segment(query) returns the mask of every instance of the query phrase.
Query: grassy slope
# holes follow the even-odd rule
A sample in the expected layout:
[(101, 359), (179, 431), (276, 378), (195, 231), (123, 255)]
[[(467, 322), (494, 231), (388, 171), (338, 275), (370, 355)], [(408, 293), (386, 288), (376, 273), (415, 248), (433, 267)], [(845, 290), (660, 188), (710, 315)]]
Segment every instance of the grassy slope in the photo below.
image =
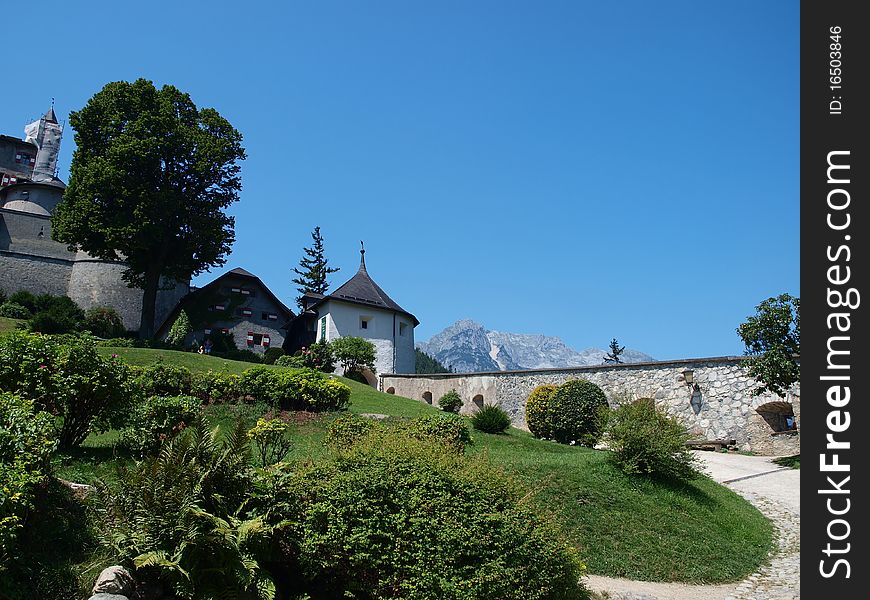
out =
[(26, 321), (22, 320), (14, 319), (4, 317), (0, 317), (0, 335), (1, 335), (9, 331), (12, 331), (16, 329)]
[[(507, 435), (492, 435), (475, 432), (471, 453), (486, 453), (489, 459), (524, 482), (532, 490), (528, 500), (553, 517), (571, 543), (580, 548), (591, 573), (648, 580), (707, 582), (735, 580), (753, 571), (764, 559), (773, 541), (770, 523), (743, 498), (703, 476), (688, 486), (673, 486), (637, 477), (627, 477), (608, 463), (606, 453), (533, 439), (529, 434), (512, 428)], [(412, 417), (437, 410), (420, 402), (382, 393), (357, 382), (344, 380), (353, 390), (350, 411)], [(224, 369), (238, 373), (252, 365), (190, 353), (124, 348), (105, 348), (106, 353), (116, 353), (133, 364), (146, 365), (162, 356), (165, 361), (186, 366), (193, 370)], [(90, 437), (78, 455), (64, 458), (59, 472), (72, 478), (77, 472), (84, 477), (108, 473), (115, 433)], [(311, 458), (323, 452), (321, 443), (330, 415), (324, 415), (315, 421), (296, 426), (292, 458)], [(237, 414), (252, 422), (264, 406), (207, 406), (207, 414), (218, 423), (229, 423)]]

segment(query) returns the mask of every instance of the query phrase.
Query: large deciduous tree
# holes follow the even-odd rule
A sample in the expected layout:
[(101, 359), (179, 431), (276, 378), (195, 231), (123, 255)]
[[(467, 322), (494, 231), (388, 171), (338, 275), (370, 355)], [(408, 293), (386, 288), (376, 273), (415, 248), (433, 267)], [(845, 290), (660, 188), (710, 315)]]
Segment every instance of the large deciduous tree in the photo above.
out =
[(749, 373), (759, 381), (760, 386), (752, 393), (756, 396), (768, 390), (783, 397), (790, 386), (800, 379), (800, 371), (798, 361), (800, 350), (800, 299), (787, 294), (782, 294), (765, 300), (756, 307), (756, 314), (748, 317), (746, 321), (737, 328), (737, 332), (746, 346), (745, 351)]
[(304, 248), (305, 255), (300, 261), (300, 267), (292, 270), (299, 276), (291, 281), (300, 286), (296, 290), (301, 294), (296, 298), (300, 309), (304, 308), (302, 299), (304, 294), (311, 292), (319, 294), (325, 294), (329, 288), (327, 278), (329, 274), (337, 272), (339, 268), (328, 267), (328, 260), (325, 256), (322, 236), (320, 232), (320, 227), (316, 226), (312, 232), (313, 246)]
[(91, 98), (83, 109), (70, 114), (69, 122), (75, 131), (76, 148), (73, 158), (69, 185), (51, 220), (53, 238), (104, 260), (125, 261), (124, 279), (129, 286), (143, 289), (140, 337), (153, 337), (157, 291), (163, 282), (185, 281), (209, 268), (223, 264), (234, 240), (234, 219), (223, 211), (237, 200), (241, 186), (239, 161), (245, 158), (241, 134), (213, 108), (198, 108), (187, 94), (170, 85), (157, 89), (152, 82), (142, 79), (132, 82), (112, 82)]

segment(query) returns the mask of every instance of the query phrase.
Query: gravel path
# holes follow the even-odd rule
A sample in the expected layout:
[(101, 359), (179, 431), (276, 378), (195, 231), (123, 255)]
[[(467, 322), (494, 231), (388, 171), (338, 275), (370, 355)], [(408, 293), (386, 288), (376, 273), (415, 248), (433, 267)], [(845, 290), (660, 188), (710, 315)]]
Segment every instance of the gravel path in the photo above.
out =
[(610, 600), (799, 600), (800, 596), (800, 474), (799, 470), (781, 469), (768, 458), (706, 452), (697, 452), (707, 472), (715, 480), (726, 485), (746, 498), (774, 523), (777, 533), (776, 544), (769, 561), (757, 571), (739, 583), (715, 585), (694, 585), (632, 581), (624, 579), (589, 576), (588, 586), (602, 598)]

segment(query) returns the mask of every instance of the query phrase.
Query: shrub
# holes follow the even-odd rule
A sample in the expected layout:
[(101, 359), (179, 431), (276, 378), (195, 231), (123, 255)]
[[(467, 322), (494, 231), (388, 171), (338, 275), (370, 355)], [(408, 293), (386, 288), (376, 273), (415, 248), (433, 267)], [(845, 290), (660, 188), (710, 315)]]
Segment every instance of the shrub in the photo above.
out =
[(198, 399), (190, 396), (167, 397), (163, 396), (152, 396), (134, 408), (127, 427), (121, 432), (120, 444), (140, 456), (150, 454), (156, 451), (164, 441), (174, 436), (196, 420), (200, 413), (200, 403)]
[(302, 366), (319, 370), (328, 373), (332, 373), (335, 369), (335, 357), (332, 349), (332, 345), (324, 341), (321, 341), (302, 349), (299, 354), (303, 362)]
[(190, 370), (185, 367), (166, 363), (159, 361), (142, 369), (136, 379), (136, 383), (141, 387), (142, 393), (146, 396), (180, 396), (190, 394), (192, 377)]
[(525, 410), (526, 418), (526, 423), (531, 433), (537, 438), (552, 439), (554, 426), (552, 416), (552, 398), (559, 386), (549, 384), (545, 384), (539, 386), (532, 390), (526, 402)]
[(13, 332), (0, 338), (0, 389), (19, 394), (34, 401), (37, 408), (63, 418), (59, 433), (60, 448), (76, 447), (93, 431), (104, 431), (122, 424), (135, 390), (131, 378), (129, 368), (114, 357), (104, 359), (97, 351), (93, 338), (87, 335), (68, 335), (63, 343), (45, 336), (18, 332)]
[(328, 379), (321, 373), (312, 369), (303, 369), (291, 371), (284, 371), (260, 367), (253, 367), (244, 371), (242, 375), (242, 388), (245, 394), (252, 396), (257, 400), (266, 401), (279, 408), (289, 410), (331, 411), (344, 409), (349, 402), (351, 390), (347, 385), (332, 379)]
[(279, 366), (297, 368), (303, 368), (307, 366), (305, 359), (300, 353), (296, 355), (284, 355), (280, 357), (275, 361), (275, 365)]
[(102, 504), (102, 541), (123, 564), (133, 565), (136, 581), (156, 587), (157, 597), (200, 598), (236, 597), (249, 598), (271, 598), (274, 594), (274, 584), (259, 561), (271, 538), (271, 530), (260, 517), (254, 517), (246, 509), (247, 494), (252, 485), (249, 444), (244, 426), (238, 425), (224, 435), (217, 429), (208, 432), (200, 421), (165, 444), (157, 456), (145, 459), (130, 469), (121, 469), (115, 488), (98, 485), (98, 494)]
[(344, 414), (335, 419), (329, 424), (324, 441), (326, 445), (341, 448), (345, 448), (349, 447), (358, 440), (374, 430), (377, 422), (354, 414)]
[(191, 394), (198, 398), (202, 403), (213, 403), (234, 402), (242, 399), (242, 376), (226, 372), (214, 371), (209, 370), (205, 372), (198, 372), (191, 375)]
[(464, 419), (456, 414), (444, 415), (434, 414), (415, 418), (406, 425), (405, 432), (413, 439), (434, 441), (446, 448), (458, 453), (464, 452), (466, 446), (472, 443), (470, 432)]
[(510, 415), (499, 406), (495, 405), (486, 405), (479, 409), (475, 415), (471, 419), (474, 429), (487, 433), (493, 433), (495, 434), (504, 432), (511, 424)]
[(185, 310), (181, 310), (170, 328), (165, 341), (172, 346), (181, 347), (184, 343), (184, 341), (189, 334), (193, 331), (190, 320), (186, 311)]
[(374, 345), (367, 340), (359, 337), (348, 336), (338, 338), (330, 343), (331, 349), (336, 361), (343, 367), (345, 375), (352, 373), (358, 373), (365, 369), (372, 371), (375, 370), (374, 364), (376, 359), (376, 353)]
[(610, 412), (607, 418), (605, 428), (607, 445), (612, 452), (611, 458), (622, 471), (628, 474), (642, 474), (680, 480), (688, 480), (696, 475), (696, 458), (685, 444), (691, 437), (687, 430), (677, 419), (668, 416), (656, 408), (653, 399), (642, 399), (635, 402), (625, 404)]
[(256, 400), (270, 403), (277, 390), (279, 383), (279, 371), (265, 367), (264, 366), (247, 368), (241, 375), (241, 391), (246, 396), (250, 396)]
[(253, 363), (263, 363), (262, 355), (248, 349), (233, 349), (226, 352), (212, 352), (212, 354), (218, 356), (231, 360)]
[(84, 327), (85, 313), (75, 302), (66, 296), (55, 297), (43, 295), (36, 298), (36, 305), (38, 309), (28, 321), (28, 327), (31, 331), (46, 334), (59, 334), (79, 331)]
[(580, 599), (589, 597), (580, 580), (584, 570), (576, 551), (563, 542), (553, 526), (522, 502), (523, 490), (483, 461), (468, 461), (426, 443), (390, 434), (370, 437), (315, 464), (304, 465), (285, 482), (287, 510), (298, 516), (292, 531), (284, 530), (281, 542), (285, 572), (302, 573), (298, 588), (288, 595), (317, 598), (452, 598), (494, 600)]
[(278, 358), (282, 357), (285, 354), (283, 349), (279, 347), (270, 347), (263, 353), (262, 360), (263, 364), (275, 364)]
[(22, 290), (12, 294), (7, 298), (6, 302), (14, 303), (25, 307), (31, 314), (37, 311), (36, 302), (36, 296), (29, 292)]
[(561, 385), (551, 398), (551, 422), (553, 426), (552, 435), (554, 440), (561, 443), (573, 443), (593, 447), (600, 435), (601, 423), (601, 413), (608, 408), (606, 397), (600, 387), (595, 384), (585, 380), (571, 380)]
[(8, 301), (1, 305), (0, 306), (0, 317), (3, 317), (15, 319), (29, 319), (31, 315), (30, 311), (25, 307), (14, 302)]
[(115, 309), (108, 307), (92, 307), (85, 314), (84, 328), (96, 336), (102, 338), (114, 338), (122, 336), (125, 330), (122, 320)]
[(262, 466), (273, 465), (283, 460), (292, 448), (292, 442), (288, 436), (291, 428), (289, 424), (277, 418), (268, 419), (260, 418), (254, 427), (247, 432), (247, 436), (253, 444), (255, 453)]
[(458, 413), (463, 404), (461, 398), (454, 388), (440, 397), (438, 401), (439, 406), (444, 412)]
[(33, 501), (37, 488), (46, 482), (50, 465), (50, 456), (57, 444), (57, 440), (53, 417), (47, 413), (36, 410), (33, 401), (7, 392), (0, 391), (0, 565), (6, 565), (16, 554), (14, 550), (15, 540), (21, 529), (28, 511), (33, 507)]

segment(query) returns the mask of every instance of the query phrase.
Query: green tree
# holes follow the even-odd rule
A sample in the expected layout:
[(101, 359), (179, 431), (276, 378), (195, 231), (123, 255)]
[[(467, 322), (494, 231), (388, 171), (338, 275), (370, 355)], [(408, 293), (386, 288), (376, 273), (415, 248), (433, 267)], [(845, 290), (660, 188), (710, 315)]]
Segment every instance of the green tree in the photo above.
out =
[(420, 374), (445, 373), (452, 372), (435, 358), (429, 355), (418, 348), (415, 348), (415, 373)]
[(213, 108), (198, 108), (187, 94), (168, 84), (158, 90), (151, 81), (140, 79), (132, 83), (120, 81), (108, 84), (79, 111), (69, 114), (77, 148), (72, 158), (70, 183), (52, 218), (52, 238), (104, 260), (125, 261), (124, 279), (129, 286), (144, 289), (139, 337), (153, 337), (156, 294), (163, 281), (185, 281), (209, 268), (223, 264), (234, 240), (234, 219), (223, 211), (237, 200), (241, 185), (239, 161), (245, 158), (241, 134)]
[(611, 352), (605, 356), (604, 361), (606, 363), (621, 363), (620, 355), (624, 352), (626, 346), (619, 346), (618, 342), (616, 338), (612, 338), (609, 347)]
[(343, 368), (345, 375), (350, 375), (356, 373), (361, 373), (364, 368), (366, 368), (373, 372), (376, 354), (374, 345), (369, 341), (359, 337), (346, 336), (338, 338), (330, 343), (334, 357)]
[(186, 311), (185, 310), (181, 310), (172, 325), (167, 336), (166, 341), (168, 344), (176, 346), (182, 346), (186, 337), (193, 331), (191, 322)]
[(769, 391), (783, 397), (791, 385), (799, 380), (800, 374), (798, 359), (800, 351), (800, 298), (785, 294), (763, 300), (756, 308), (756, 314), (748, 317), (746, 321), (737, 328), (737, 332), (745, 345), (745, 354), (749, 357), (746, 362), (750, 375), (756, 378), (761, 385), (753, 391), (753, 396)]
[(303, 308), (302, 298), (305, 293), (313, 292), (319, 294), (325, 294), (329, 288), (327, 276), (341, 269), (328, 266), (328, 260), (324, 254), (323, 239), (320, 232), (320, 227), (316, 226), (312, 232), (313, 246), (304, 248), (305, 255), (300, 261), (300, 267), (292, 270), (299, 276), (291, 281), (300, 286), (296, 290), (301, 294), (297, 298), (298, 307)]

